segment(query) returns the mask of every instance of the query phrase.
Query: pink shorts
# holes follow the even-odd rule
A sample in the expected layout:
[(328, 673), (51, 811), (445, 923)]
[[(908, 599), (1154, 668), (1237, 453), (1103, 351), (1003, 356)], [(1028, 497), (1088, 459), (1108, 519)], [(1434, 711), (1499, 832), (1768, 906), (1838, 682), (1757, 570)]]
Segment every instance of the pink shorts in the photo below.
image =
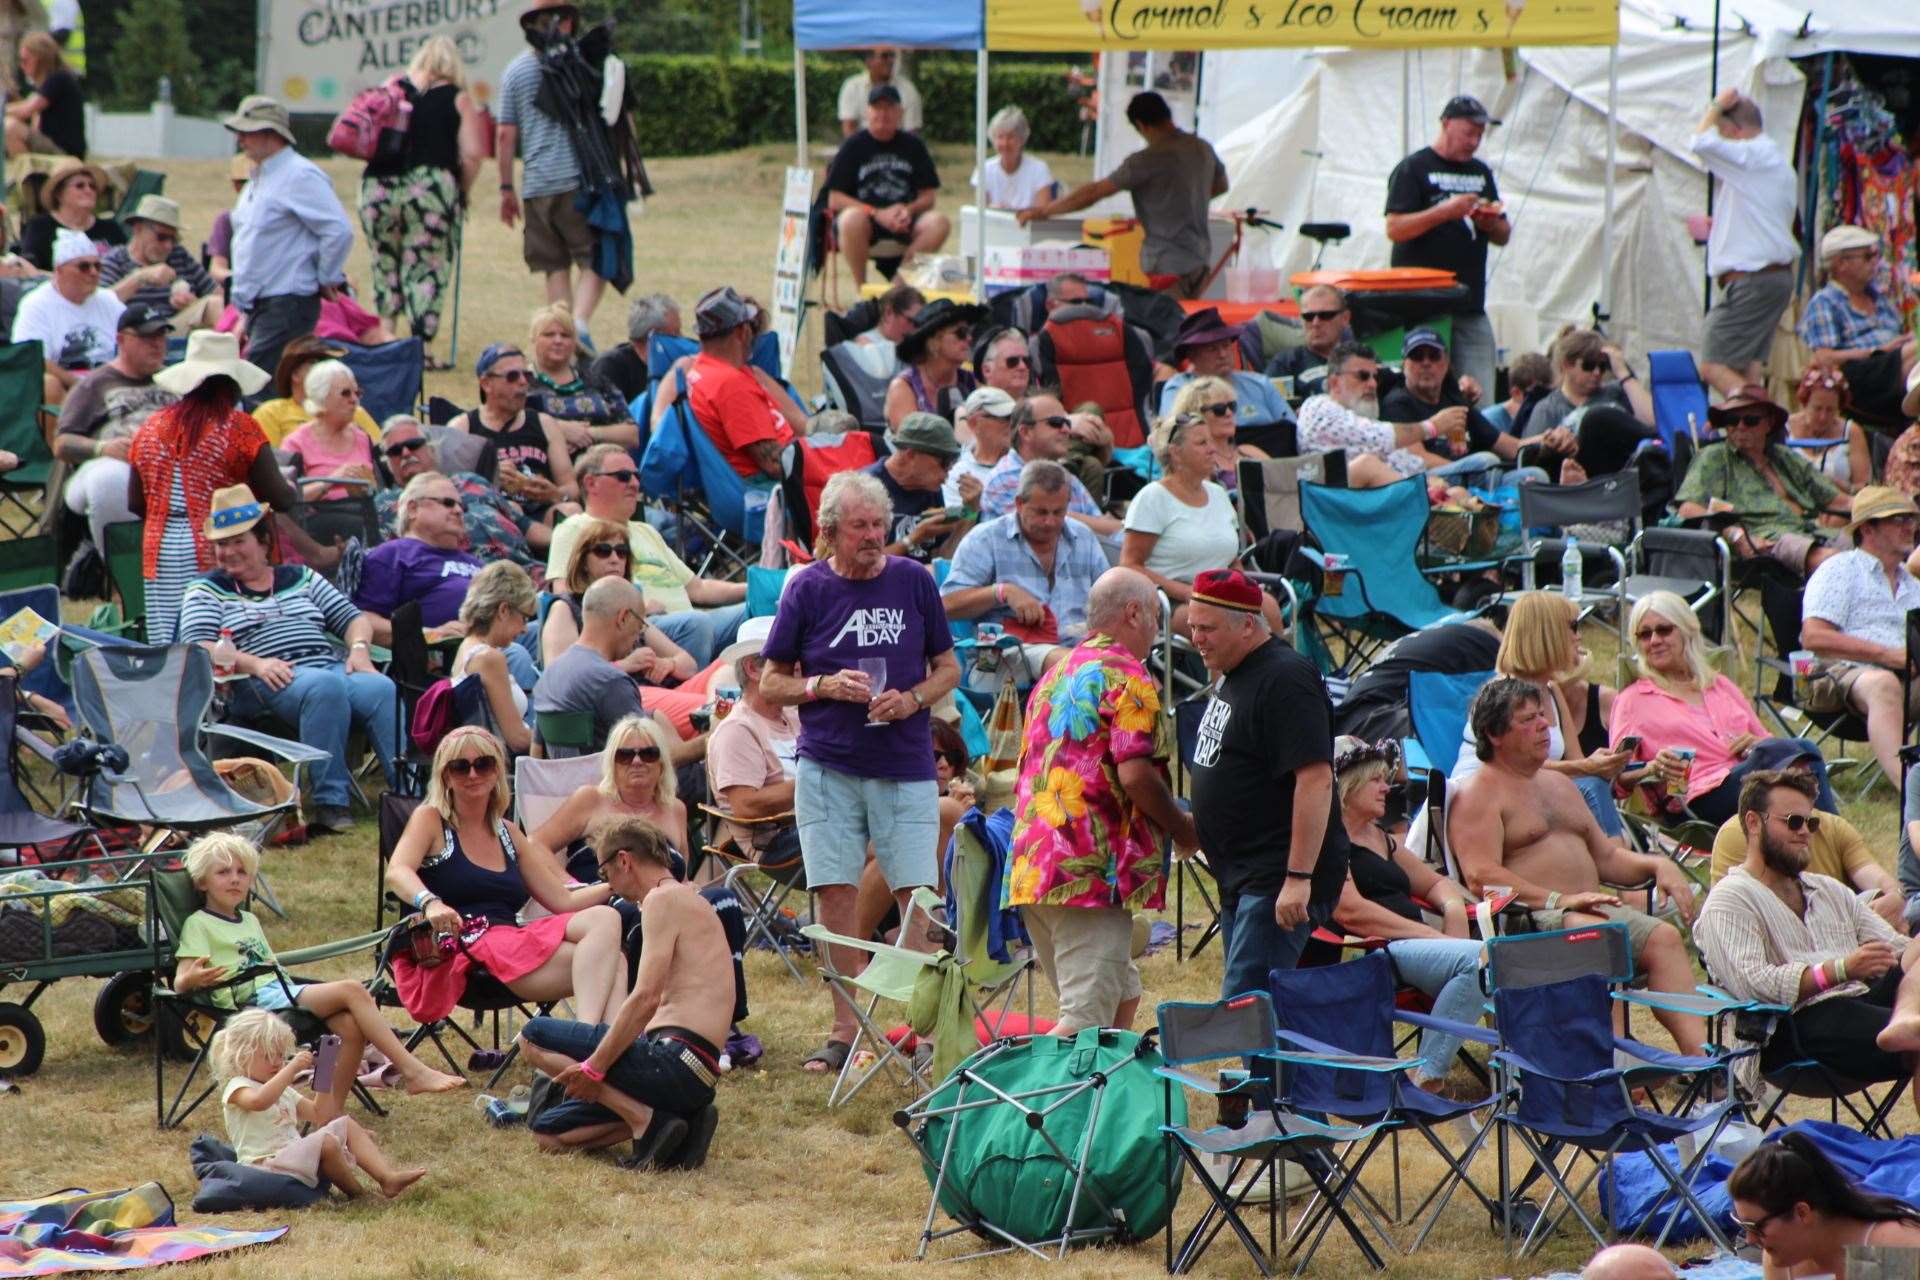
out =
[(446, 1018), (458, 1005), (473, 961), (479, 961), (489, 974), (507, 986), (542, 967), (560, 948), (572, 913), (539, 917), (523, 926), (494, 924), (463, 951), (456, 951), (451, 958), (432, 968), (419, 968), (406, 953), (396, 956), (394, 964), (395, 985), (404, 1007), (417, 1022), (428, 1023)]

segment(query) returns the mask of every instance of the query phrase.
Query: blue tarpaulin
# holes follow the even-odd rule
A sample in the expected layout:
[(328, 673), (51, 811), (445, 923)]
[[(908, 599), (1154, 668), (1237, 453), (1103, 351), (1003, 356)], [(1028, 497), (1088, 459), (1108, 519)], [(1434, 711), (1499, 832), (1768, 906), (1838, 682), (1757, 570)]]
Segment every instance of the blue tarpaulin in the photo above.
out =
[(918, 48), (977, 50), (984, 47), (984, 6), (977, 0), (918, 0), (906, 5), (894, 0), (795, 0), (793, 28), (796, 46), (805, 50), (847, 49), (889, 44)]

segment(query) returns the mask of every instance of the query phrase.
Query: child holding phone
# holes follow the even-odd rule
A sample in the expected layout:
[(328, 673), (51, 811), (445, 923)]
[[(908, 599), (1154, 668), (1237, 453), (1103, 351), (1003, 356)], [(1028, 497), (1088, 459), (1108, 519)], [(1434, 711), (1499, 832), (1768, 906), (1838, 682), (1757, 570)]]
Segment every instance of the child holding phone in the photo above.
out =
[(281, 971), (227, 988), (220, 985), (247, 969), (277, 963), (256, 917), (243, 909), (257, 873), (260, 852), (248, 840), (230, 833), (217, 833), (200, 838), (187, 851), (183, 862), (196, 888), (204, 895), (204, 906), (187, 918), (175, 947), (174, 990), (184, 993), (214, 987), (208, 999), (220, 1008), (303, 1009), (324, 1020), (329, 1031), (341, 1038), (340, 1055), (345, 1064), (315, 1103), (321, 1121), (341, 1115), (365, 1044), (373, 1044), (400, 1071), (409, 1093), (443, 1092), (466, 1086), (466, 1078), (436, 1071), (408, 1051), (383, 1017), (365, 987), (354, 981), (300, 984)]
[[(313, 1053), (296, 1047), (293, 1031), (281, 1018), (265, 1009), (247, 1008), (228, 1020), (212, 1041), (212, 1059), (216, 1075), (224, 1081), (221, 1094), (223, 1121), (238, 1160), (295, 1178), (310, 1187), (318, 1186), (321, 1174), (351, 1200), (363, 1191), (356, 1169), (373, 1179), (385, 1197), (392, 1200), (428, 1173), (426, 1168), (397, 1169), (362, 1126), (344, 1114), (321, 1120), (317, 1100), (303, 1097), (291, 1085), (297, 1075), (312, 1065)], [(302, 1137), (302, 1122), (315, 1126)]]

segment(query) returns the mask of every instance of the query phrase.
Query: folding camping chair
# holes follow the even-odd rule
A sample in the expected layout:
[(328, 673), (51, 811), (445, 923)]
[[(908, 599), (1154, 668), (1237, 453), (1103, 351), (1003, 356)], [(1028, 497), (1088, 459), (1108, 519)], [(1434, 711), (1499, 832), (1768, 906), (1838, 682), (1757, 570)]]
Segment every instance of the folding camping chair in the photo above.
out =
[(964, 967), (967, 996), (979, 1028), (989, 1038), (998, 1038), (1024, 976), (1028, 1027), (1032, 1025), (1034, 1002), (1033, 960), (1030, 941), (1015, 909), (1001, 909), (1001, 881), (995, 870), (1009, 855), (1013, 816), (1005, 809), (989, 816), (976, 807), (964, 814), (956, 825), (945, 855), (946, 910), (949, 948)]
[[(596, 785), (601, 778), (604, 752), (551, 760), (527, 755), (513, 759), (513, 792), (516, 820), (521, 829), (531, 834), (553, 816), (580, 787)], [(553, 852), (565, 862), (567, 850), (556, 848)], [(575, 876), (583, 881), (598, 878), (597, 874), (591, 877)]]
[[(1538, 590), (1537, 569), (1542, 563), (1552, 566), (1557, 580), (1558, 566), (1570, 539), (1560, 536), (1542, 536), (1537, 531), (1543, 528), (1558, 530), (1572, 524), (1625, 523), (1630, 544), (1642, 527), (1638, 475), (1631, 470), (1592, 479), (1580, 485), (1519, 485), (1520, 519), (1524, 534), (1523, 546), (1513, 560), (1519, 564), (1522, 591)], [(1620, 651), (1629, 653), (1625, 633), (1626, 608), (1622, 587), (1627, 575), (1627, 560), (1622, 546), (1573, 541), (1583, 559), (1582, 592), (1576, 603), (1581, 621), (1609, 602), (1616, 609)], [(1585, 567), (1597, 558), (1611, 571), (1606, 575), (1590, 572)], [(1611, 580), (1612, 589), (1596, 589), (1594, 584)]]
[[(703, 845), (699, 854), (728, 864), (722, 884), (742, 902), (745, 926), (745, 946), (764, 945), (773, 951), (796, 980), (805, 980), (795, 956), (801, 951), (787, 904), (793, 893), (804, 894), (812, 917), (812, 898), (797, 837), (784, 835), (795, 828), (791, 811), (751, 818), (734, 817), (713, 806), (698, 806), (717, 834), (732, 824), (752, 832), (748, 847), (742, 848), (734, 840), (717, 837)], [(699, 864), (690, 862), (690, 877)]]
[(891, 378), (873, 374), (864, 360), (860, 344), (844, 342), (824, 348), (821, 354), (822, 382), (830, 405), (853, 415), (862, 426), (872, 430), (886, 430), (888, 426), (884, 402)]
[[(1490, 1213), (1497, 1213), (1496, 1203), (1472, 1180), (1468, 1170), (1491, 1129), (1482, 1126), (1457, 1155), (1435, 1129), (1495, 1101), (1493, 1096), (1466, 1102), (1452, 1101), (1414, 1084), (1406, 1073), (1423, 1060), (1396, 1060), (1393, 1022), (1469, 1036), (1473, 1029), (1434, 1016), (1398, 1008), (1392, 961), (1386, 950), (1374, 950), (1348, 962), (1299, 970), (1274, 970), (1269, 974), (1280, 1042), (1325, 1057), (1330, 1065), (1304, 1064), (1285, 1074), (1282, 1104), (1295, 1111), (1324, 1113), (1381, 1124), (1358, 1159), (1345, 1158), (1356, 1179), (1385, 1139), (1393, 1139), (1395, 1204), (1399, 1206), (1402, 1190), (1397, 1136), (1404, 1127), (1418, 1131), (1447, 1167), (1447, 1173), (1412, 1212), (1416, 1221), (1431, 1208), (1407, 1252), (1419, 1250), (1454, 1191), (1464, 1184)], [(1312, 1207), (1300, 1226), (1301, 1235), (1328, 1226), (1323, 1204)], [(1392, 1245), (1394, 1241), (1370, 1210), (1370, 1198), (1363, 1187), (1357, 1189), (1363, 1213)], [(1345, 1055), (1373, 1062), (1398, 1062), (1396, 1067), (1333, 1065)]]
[[(1172, 1222), (1167, 1232), (1166, 1265), (1169, 1274), (1188, 1273), (1224, 1227), (1230, 1228), (1265, 1276), (1273, 1276), (1279, 1257), (1278, 1206), (1285, 1202), (1278, 1188), (1277, 1168), (1282, 1159), (1298, 1164), (1309, 1176), (1324, 1203), (1326, 1222), (1338, 1221), (1374, 1270), (1385, 1270), (1385, 1261), (1346, 1205), (1356, 1186), (1353, 1169), (1343, 1164), (1334, 1148), (1371, 1140), (1383, 1128), (1381, 1122), (1339, 1127), (1285, 1110), (1267, 1090), (1269, 1077), (1233, 1067), (1212, 1080), (1187, 1068), (1228, 1059), (1245, 1059), (1266, 1067), (1283, 1060), (1294, 1064), (1398, 1070), (1400, 1061), (1280, 1050), (1272, 996), (1260, 990), (1213, 1002), (1162, 1002), (1157, 1009), (1159, 1041), (1166, 1065), (1155, 1070), (1163, 1083), (1164, 1171), (1170, 1193), (1184, 1163), (1207, 1194), (1210, 1203), (1176, 1246)], [(1216, 1097), (1245, 1096), (1253, 1100), (1244, 1127), (1196, 1129), (1175, 1119), (1175, 1101), (1186, 1102), (1174, 1087)], [(1264, 1250), (1239, 1213), (1262, 1180), (1267, 1183), (1268, 1239)], [(1291, 1237), (1287, 1257), (1307, 1246), (1295, 1268), (1296, 1276), (1309, 1264), (1325, 1232), (1317, 1232), (1309, 1243), (1303, 1232)], [(1213, 1160), (1224, 1160), (1228, 1172), (1220, 1178), (1209, 1165)]]
[[(1810, 737), (1828, 756), (1829, 776), (1855, 761), (1826, 749), (1830, 742), (1868, 742), (1866, 720), (1850, 704), (1834, 711), (1814, 711), (1800, 705), (1788, 655), (1801, 647), (1803, 588), (1767, 577), (1760, 584), (1762, 615), (1771, 644), (1761, 643), (1754, 665), (1753, 701), (1761, 716), (1777, 725), (1782, 737)], [(1920, 636), (1916, 636), (1915, 619), (1910, 612), (1907, 629), (1908, 673), (1920, 656)], [(1855, 798), (1863, 798), (1883, 776), (1869, 757), (1865, 767), (1866, 778)], [(1903, 678), (1903, 706), (1911, 705), (1911, 674)], [(1902, 741), (1909, 739), (1913, 723), (1911, 717), (1903, 716)]]
[[(1182, 963), (1190, 957), (1196, 957), (1219, 934), (1221, 927), (1217, 877), (1213, 873), (1203, 850), (1196, 850), (1190, 857), (1172, 857), (1169, 872), (1175, 897), (1176, 961)], [(1198, 737), (1199, 727), (1211, 700), (1209, 695), (1203, 694), (1175, 703), (1172, 708), (1177, 747), (1175, 766), (1176, 791), (1186, 791), (1187, 772)], [(1198, 940), (1189, 948), (1185, 944), (1186, 918), (1186, 894), (1189, 880), (1207, 917)]]
[(143, 524), (135, 520), (108, 524), (105, 529), (106, 547), (100, 549), (105, 562), (110, 589), (118, 597), (121, 631), (130, 638), (158, 644), (170, 643), (172, 636), (152, 637), (146, 635)]
[(0, 451), (12, 452), (20, 458), (20, 466), (0, 474), (0, 529), (15, 539), (31, 533), (41, 517), (41, 499), (51, 502), (55, 496), (44, 493), (53, 469), (54, 458), (40, 419), (45, 361), (38, 341), (0, 345)]
[(1686, 350), (1663, 350), (1648, 352), (1648, 391), (1653, 403), (1656, 429), (1662, 444), (1674, 460), (1672, 480), (1676, 490), (1684, 476), (1676, 443), (1683, 438), (1695, 449), (1711, 432), (1707, 414), (1708, 397), (1691, 352)]
[(5, 751), (5, 762), (0, 767), (0, 866), (21, 862), (21, 849), (34, 848), (36, 862), (64, 861), (84, 856), (80, 848), (95, 834), (93, 828), (36, 812), (17, 782), (22, 772), (20, 750), (23, 745), (32, 750), (40, 744), (33, 734), (16, 723), (19, 707), (17, 678), (12, 675), (0, 676), (0, 751)]
[[(273, 965), (253, 966), (214, 985), (188, 993), (173, 991), (170, 981), (173, 965), (172, 947), (189, 916), (203, 905), (203, 897), (184, 868), (152, 868), (156, 920), (151, 995), (156, 1016), (155, 1069), (157, 1123), (162, 1130), (178, 1127), (220, 1084), (212, 1079), (196, 1093), (191, 1093), (209, 1059), (213, 1035), (235, 1011), (217, 998), (225, 992), (230, 1000), (234, 988), (264, 982), (287, 983), (289, 970), (377, 948), (387, 938), (384, 930), (278, 954)], [(301, 1041), (310, 1042), (326, 1030), (324, 1021), (297, 1007), (282, 1012)], [(166, 1063), (169, 1059), (189, 1061), (188, 1071), (168, 1100)], [(353, 1095), (376, 1117), (386, 1113), (358, 1081), (352, 1087)], [(336, 1069), (353, 1070), (357, 1064), (342, 1063)]]
[(1239, 459), (1237, 463), (1237, 485), (1243, 523), (1256, 544), (1275, 530), (1302, 530), (1300, 491), (1303, 483), (1346, 488), (1344, 449), (1329, 452), (1270, 459)]
[(1453, 616), (1416, 562), (1416, 553), (1430, 514), (1425, 480), (1413, 478), (1374, 489), (1340, 489), (1309, 483), (1300, 485), (1301, 513), (1306, 530), (1314, 536), (1324, 554), (1344, 557), (1345, 572), (1330, 577), (1312, 613), (1331, 649), (1331, 640), (1340, 639), (1344, 651), (1337, 672), (1350, 678), (1366, 666), (1385, 643)]
[(390, 415), (416, 413), (421, 400), (424, 369), (424, 343), (419, 337), (409, 337), (374, 346), (341, 344), (346, 354), (340, 358), (354, 373), (361, 388), (362, 405), (376, 422), (384, 423)]
[[(1517, 1136), (1553, 1190), (1520, 1246), (1524, 1258), (1571, 1212), (1602, 1248), (1609, 1237), (1579, 1201), (1620, 1152), (1642, 1152), (1675, 1198), (1654, 1245), (1663, 1245), (1683, 1210), (1691, 1211), (1720, 1250), (1733, 1247), (1693, 1192), (1692, 1183), (1737, 1106), (1730, 1060), (1724, 1056), (1689, 1058), (1661, 1052), (1611, 1034), (1608, 979), (1596, 973), (1528, 987), (1496, 986), (1492, 995), (1502, 1047), (1493, 1056), (1514, 1087), (1509, 1101), (1492, 1119), (1501, 1128), (1500, 1163), (1505, 1188), (1507, 1134)], [(1693, 1077), (1719, 1077), (1727, 1092), (1720, 1102), (1698, 1102), (1687, 1115), (1665, 1115), (1635, 1106), (1630, 1092), (1635, 1072), (1616, 1063), (1617, 1054), (1657, 1065), (1662, 1072)], [(1660, 1148), (1687, 1136), (1696, 1138), (1695, 1154), (1677, 1169)], [(1582, 1155), (1594, 1166), (1576, 1188), (1569, 1181)], [(1512, 1252), (1512, 1214), (1502, 1214), (1503, 1236)], [(1556, 1161), (1560, 1148), (1568, 1152), (1564, 1170)], [(1553, 1213), (1555, 1198), (1564, 1203)]]
[[(882, 1069), (903, 1071), (919, 1097), (929, 1092), (933, 1086), (909, 1053), (904, 1053), (872, 1019), (881, 1000), (907, 1008), (922, 973), (960, 964), (949, 951), (930, 953), (835, 934), (818, 923), (808, 923), (800, 931), (811, 940), (821, 976), (849, 1006), (857, 1022), (855, 1039), (831, 1086), (827, 1102), (829, 1109), (847, 1103)], [(915, 889), (901, 926), (901, 936), (908, 936), (918, 914), (929, 919), (941, 903), (931, 889)], [(834, 965), (830, 948), (838, 946), (866, 953), (866, 964), (858, 974), (842, 974)], [(874, 1059), (862, 1068), (854, 1065), (864, 1043)]]
[(693, 415), (689, 402), (683, 395), (670, 407), (652, 431), (640, 468), (642, 484), (649, 498), (671, 510), (676, 521), (677, 551), (702, 576), (738, 577), (757, 558), (772, 487), (760, 481), (749, 481), (738, 474)]
[[(1461, 752), (1470, 704), (1477, 691), (1498, 673), (1491, 671), (1455, 673), (1409, 671), (1407, 693), (1409, 712), (1414, 734), (1406, 752), (1409, 768), (1425, 767), (1445, 777), (1451, 774)], [(1415, 747), (1421, 759), (1415, 760)]]

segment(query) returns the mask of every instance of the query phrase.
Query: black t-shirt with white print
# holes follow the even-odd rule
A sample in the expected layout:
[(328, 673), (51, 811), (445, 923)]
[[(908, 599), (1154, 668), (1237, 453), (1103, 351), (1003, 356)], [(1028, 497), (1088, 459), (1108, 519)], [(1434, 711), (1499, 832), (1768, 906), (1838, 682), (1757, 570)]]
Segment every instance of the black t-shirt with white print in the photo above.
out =
[[(1418, 213), (1463, 193), (1471, 193), (1491, 202), (1500, 199), (1492, 169), (1478, 158), (1453, 163), (1428, 146), (1405, 157), (1389, 174), (1385, 212), (1392, 214)], [(1434, 228), (1417, 238), (1393, 244), (1389, 261), (1393, 267), (1423, 267), (1452, 271), (1469, 292), (1469, 298), (1458, 308), (1461, 314), (1484, 312), (1488, 238), (1465, 217)]]

